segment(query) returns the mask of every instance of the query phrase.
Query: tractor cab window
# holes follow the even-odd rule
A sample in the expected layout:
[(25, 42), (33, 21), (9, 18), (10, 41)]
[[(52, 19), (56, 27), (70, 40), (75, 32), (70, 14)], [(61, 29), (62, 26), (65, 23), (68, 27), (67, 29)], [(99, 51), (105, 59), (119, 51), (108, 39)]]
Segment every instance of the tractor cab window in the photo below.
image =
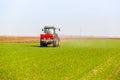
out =
[(44, 29), (44, 33), (49, 34), (54, 34), (54, 29)]

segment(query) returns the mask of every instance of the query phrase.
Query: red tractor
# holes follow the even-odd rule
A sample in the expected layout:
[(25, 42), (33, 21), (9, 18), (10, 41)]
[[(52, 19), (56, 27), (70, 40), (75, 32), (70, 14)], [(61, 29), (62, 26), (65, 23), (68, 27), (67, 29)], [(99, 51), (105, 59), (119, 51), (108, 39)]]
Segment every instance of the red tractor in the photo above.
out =
[(41, 34), (40, 35), (40, 46), (43, 47), (47, 47), (48, 44), (53, 44), (53, 47), (57, 47), (60, 46), (60, 39), (57, 33), (56, 32), (57, 28), (60, 32), (60, 29), (58, 28), (53, 27), (49, 26), (46, 26), (41, 30), (45, 33)]

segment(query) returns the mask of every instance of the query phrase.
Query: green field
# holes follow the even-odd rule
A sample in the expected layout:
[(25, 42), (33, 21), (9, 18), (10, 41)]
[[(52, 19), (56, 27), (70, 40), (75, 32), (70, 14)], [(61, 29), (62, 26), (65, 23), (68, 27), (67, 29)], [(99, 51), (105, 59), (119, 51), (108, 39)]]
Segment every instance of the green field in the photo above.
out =
[(120, 80), (120, 40), (78, 40), (76, 41), (66, 41), (62, 42), (60, 47), (56, 48), (50, 47), (51, 46), (42, 48), (39, 47), (39, 43), (0, 43), (0, 80)]

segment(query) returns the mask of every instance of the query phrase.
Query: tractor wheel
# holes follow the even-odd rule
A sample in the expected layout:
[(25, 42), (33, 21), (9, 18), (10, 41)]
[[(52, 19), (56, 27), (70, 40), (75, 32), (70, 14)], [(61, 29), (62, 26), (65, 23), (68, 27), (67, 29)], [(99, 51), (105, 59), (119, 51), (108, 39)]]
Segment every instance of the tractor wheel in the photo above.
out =
[(47, 44), (44, 43), (44, 46), (47, 47)]
[(43, 47), (44, 45), (44, 44), (41, 40), (40, 42), (40, 47)]
[(61, 44), (60, 43), (59, 39), (54, 39), (53, 42), (53, 47), (57, 47)]
[(47, 47), (47, 44), (46, 44), (42, 42), (40, 42), (40, 46), (43, 47)]

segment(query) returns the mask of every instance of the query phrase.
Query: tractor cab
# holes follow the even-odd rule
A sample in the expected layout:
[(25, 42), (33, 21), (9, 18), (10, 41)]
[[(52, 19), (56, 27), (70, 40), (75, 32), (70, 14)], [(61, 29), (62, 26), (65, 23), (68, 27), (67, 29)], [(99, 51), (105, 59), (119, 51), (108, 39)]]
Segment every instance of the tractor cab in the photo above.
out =
[(53, 47), (58, 47), (60, 44), (60, 40), (58, 34), (56, 32), (57, 28), (60, 32), (60, 29), (58, 28), (53, 27), (49, 26), (46, 26), (42, 29), (43, 33), (44, 34), (40, 34), (40, 45), (41, 47), (46, 46), (49, 44), (53, 44)]
[(55, 27), (44, 27), (46, 28), (42, 29), (43, 32), (47, 34), (55, 34)]

